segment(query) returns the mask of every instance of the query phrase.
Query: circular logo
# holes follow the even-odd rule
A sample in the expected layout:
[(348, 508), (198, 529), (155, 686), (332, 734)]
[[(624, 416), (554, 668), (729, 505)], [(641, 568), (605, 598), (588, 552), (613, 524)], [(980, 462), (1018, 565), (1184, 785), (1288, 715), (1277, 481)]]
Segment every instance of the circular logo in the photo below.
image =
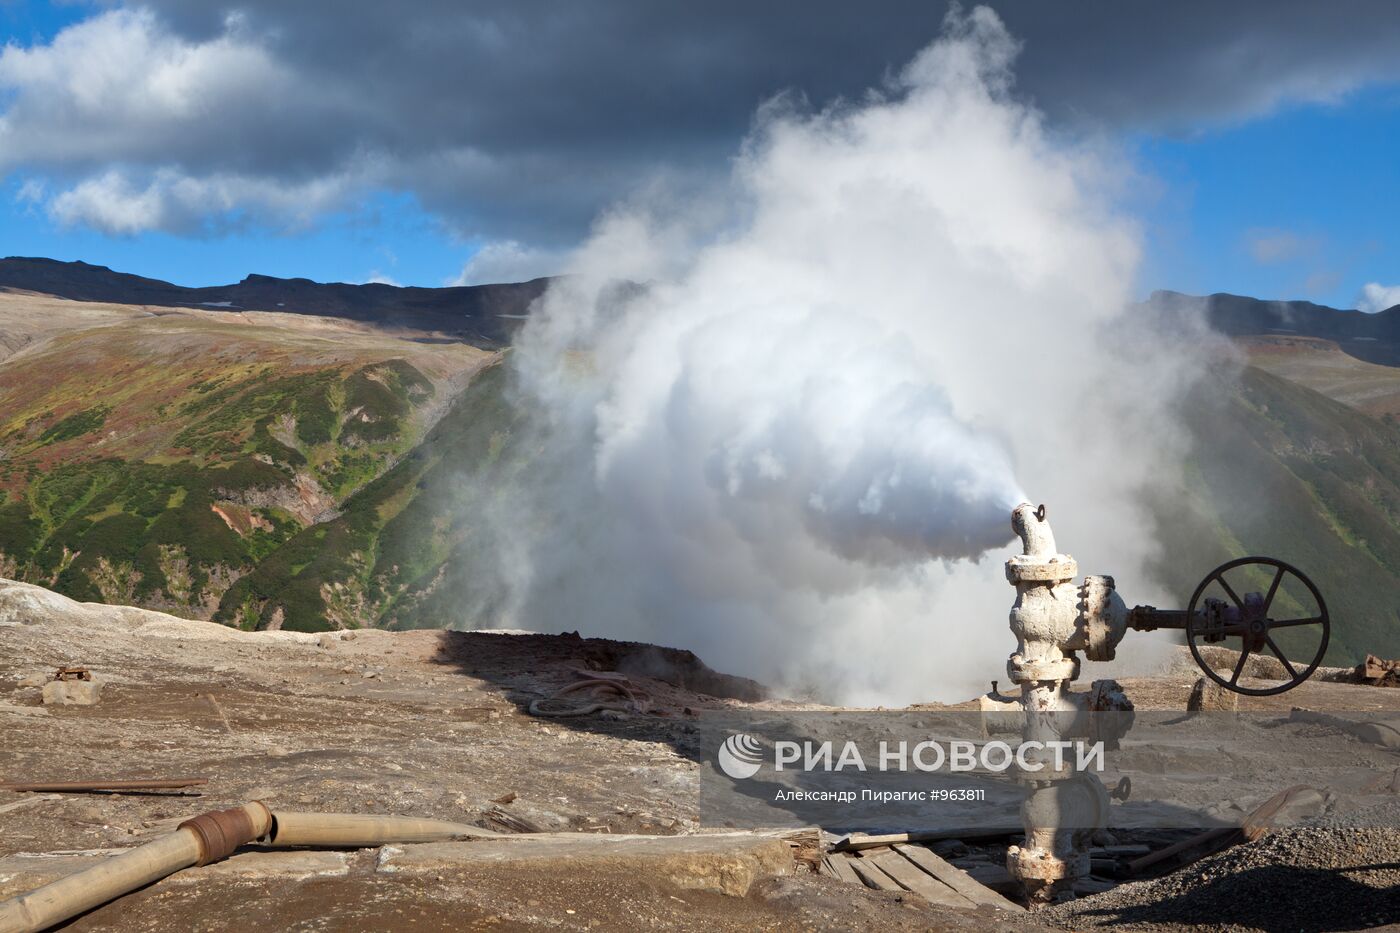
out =
[(718, 753), (718, 761), (720, 768), (725, 774), (734, 779), (745, 779), (753, 777), (760, 769), (762, 761), (762, 748), (758, 740), (747, 734), (739, 733), (730, 736), (721, 746)]

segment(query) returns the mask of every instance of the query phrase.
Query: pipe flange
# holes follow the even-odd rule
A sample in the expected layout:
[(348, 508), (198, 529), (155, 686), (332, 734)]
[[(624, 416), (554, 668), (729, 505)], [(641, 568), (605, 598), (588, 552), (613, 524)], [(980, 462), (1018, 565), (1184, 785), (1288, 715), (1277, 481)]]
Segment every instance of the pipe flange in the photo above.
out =
[(1112, 608), (1112, 598), (1115, 592), (1115, 584), (1112, 576), (1090, 575), (1084, 578), (1080, 586), (1079, 597), (1081, 616), (1085, 621), (1086, 642), (1085, 653), (1089, 660), (1099, 662), (1114, 660), (1117, 640), (1121, 637), (1121, 632), (1115, 632)]
[(1013, 683), (1019, 684), (1028, 682), (1073, 680), (1078, 677), (1080, 666), (1079, 658), (1069, 657), (1056, 659), (1028, 660), (1019, 655), (1012, 655), (1007, 666), (1008, 674)]
[(1135, 719), (1134, 705), (1117, 680), (1094, 680), (1087, 701), (1087, 709), (1090, 713), (1090, 738), (1094, 741), (1104, 743), (1108, 750), (1118, 750), (1120, 742), (1130, 730)]
[(1006, 859), (1007, 869), (1012, 876), (1023, 880), (1050, 881), (1082, 877), (1088, 874), (1090, 867), (1088, 854), (1076, 855), (1068, 859), (1062, 859), (1043, 849), (1032, 849), (1013, 846), (1008, 849)]
[[(250, 805), (203, 813), (178, 824), (177, 829), (189, 829), (198, 841), (199, 857), (197, 865), (202, 866), (221, 860), (233, 854), (238, 848), (255, 840), (263, 834), (271, 821), (271, 814), (264, 804), (258, 802)], [(250, 810), (254, 807), (260, 808), (262, 827), (256, 824)]]
[(1100, 679), (1092, 682), (1087, 703), (1088, 709), (1093, 712), (1132, 712), (1135, 708), (1120, 683), (1112, 679)]
[(1006, 575), (1009, 582), (1013, 584), (1024, 582), (1039, 582), (1056, 583), (1072, 580), (1078, 573), (1077, 562), (1070, 555), (1058, 554), (1048, 559), (1025, 555), (1015, 555), (1006, 561)]

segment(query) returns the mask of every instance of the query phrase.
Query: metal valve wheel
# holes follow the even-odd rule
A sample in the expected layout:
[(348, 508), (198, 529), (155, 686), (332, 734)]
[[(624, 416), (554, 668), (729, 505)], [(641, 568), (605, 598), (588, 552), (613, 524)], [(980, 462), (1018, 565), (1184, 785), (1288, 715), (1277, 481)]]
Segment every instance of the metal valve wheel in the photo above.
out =
[[(1323, 659), (1330, 637), (1330, 616), (1322, 596), (1309, 578), (1294, 567), (1280, 560), (1264, 557), (1245, 557), (1228, 562), (1215, 569), (1197, 587), (1186, 610), (1185, 631), (1188, 645), (1195, 660), (1208, 678), (1231, 691), (1252, 696), (1276, 695), (1292, 689), (1311, 676)], [(1321, 639), (1313, 658), (1304, 670), (1288, 659), (1271, 635), (1275, 629), (1320, 625)], [(1277, 620), (1270, 617), (1270, 609), (1285, 578), (1290, 575), (1297, 578), (1316, 601), (1317, 615)], [(1282, 664), (1289, 678), (1285, 683), (1269, 688), (1246, 688), (1238, 683), (1251, 654), (1263, 654), (1267, 648)], [(1273, 578), (1266, 593), (1248, 592), (1241, 598), (1225, 577), (1230, 570), (1257, 564), (1274, 569)], [(1214, 645), (1236, 638), (1240, 640), (1238, 660), (1228, 680), (1211, 668), (1202, 657), (1200, 644)], [(1211, 583), (1217, 583), (1229, 599), (1202, 598)], [(1235, 648), (1233, 642), (1224, 647)]]

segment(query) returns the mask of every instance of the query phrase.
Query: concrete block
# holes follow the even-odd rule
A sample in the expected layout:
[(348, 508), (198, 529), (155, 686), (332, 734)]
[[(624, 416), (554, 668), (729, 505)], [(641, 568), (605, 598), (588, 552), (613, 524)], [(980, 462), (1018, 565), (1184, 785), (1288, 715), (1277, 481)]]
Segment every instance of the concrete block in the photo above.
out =
[(70, 680), (72, 681), (50, 681), (43, 686), (42, 700), (45, 705), (69, 705), (90, 706), (99, 702), (101, 689), (101, 684), (96, 681)]
[(1204, 677), (1198, 679), (1193, 686), (1188, 702), (1187, 709), (1192, 712), (1209, 711), (1237, 711), (1239, 695)]

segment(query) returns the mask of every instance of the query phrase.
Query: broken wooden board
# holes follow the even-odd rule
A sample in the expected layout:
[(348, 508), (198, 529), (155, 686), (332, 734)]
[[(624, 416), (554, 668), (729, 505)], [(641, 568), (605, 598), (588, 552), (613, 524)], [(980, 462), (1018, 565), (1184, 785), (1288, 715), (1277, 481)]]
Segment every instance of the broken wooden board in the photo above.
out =
[(903, 888), (917, 894), (936, 905), (965, 909), (976, 906), (973, 901), (924, 871), (914, 863), (890, 849), (866, 851), (858, 862), (872, 863)]
[(829, 855), (822, 861), (825, 872), (842, 881), (857, 884), (863, 883), (849, 863), (852, 859), (846, 855), (837, 853)]
[(1012, 912), (1023, 912), (1023, 908), (979, 883), (964, 872), (948, 863), (935, 853), (923, 847), (900, 844), (893, 847), (895, 851), (926, 872), (974, 903)]
[(905, 890), (870, 860), (862, 858), (851, 860), (848, 864), (866, 886), (879, 890), (894, 891)]
[[(860, 883), (879, 890), (913, 892), (938, 905), (966, 909), (986, 906), (1009, 912), (1024, 912), (1022, 907), (922, 846), (900, 843), (893, 846), (865, 847), (856, 852), (829, 851), (821, 866), (821, 872), (849, 883)], [(996, 872), (996, 881), (1005, 883), (1013, 880), (1003, 867), (988, 865), (988, 869)]]

